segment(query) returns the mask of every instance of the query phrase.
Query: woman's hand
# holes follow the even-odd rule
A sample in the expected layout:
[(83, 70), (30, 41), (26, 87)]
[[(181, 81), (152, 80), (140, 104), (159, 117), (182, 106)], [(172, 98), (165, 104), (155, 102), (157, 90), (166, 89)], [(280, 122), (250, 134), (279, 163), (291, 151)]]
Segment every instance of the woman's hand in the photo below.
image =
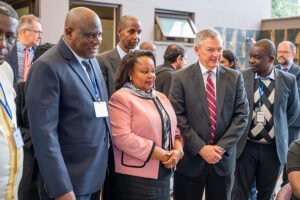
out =
[(175, 168), (180, 159), (182, 159), (183, 155), (183, 151), (178, 149), (174, 149), (169, 152), (171, 152), (171, 156), (170, 157), (167, 161), (163, 162), (162, 162), (166, 168), (172, 169), (170, 168)]
[(173, 152), (167, 151), (157, 146), (156, 145), (152, 154), (151, 159), (160, 160), (158, 161), (164, 162), (168, 160), (169, 160), (170, 157), (172, 153)]

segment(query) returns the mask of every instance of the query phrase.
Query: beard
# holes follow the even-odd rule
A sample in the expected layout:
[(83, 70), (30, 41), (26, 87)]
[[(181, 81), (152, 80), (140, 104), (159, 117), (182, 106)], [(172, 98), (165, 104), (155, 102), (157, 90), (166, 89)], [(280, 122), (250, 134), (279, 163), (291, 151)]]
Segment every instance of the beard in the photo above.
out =
[(289, 64), (289, 60), (282, 57), (278, 59), (277, 58), (278, 63), (284, 66)]

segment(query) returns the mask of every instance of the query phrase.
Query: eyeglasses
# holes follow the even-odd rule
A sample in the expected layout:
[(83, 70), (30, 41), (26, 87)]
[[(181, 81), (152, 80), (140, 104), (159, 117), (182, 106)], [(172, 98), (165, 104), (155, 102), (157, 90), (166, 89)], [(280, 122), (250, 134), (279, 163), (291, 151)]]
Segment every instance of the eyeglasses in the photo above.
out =
[(278, 54), (286, 54), (293, 53), (291, 51), (278, 51)]
[(34, 34), (42, 35), (44, 33), (41, 31), (39, 31), (31, 29), (26, 29), (24, 30), (30, 31), (36, 33)]
[(5, 34), (4, 33), (0, 33), (0, 40), (2, 43), (5, 37), (5, 41), (10, 45), (14, 45), (16, 43), (17, 37), (12, 35), (5, 36)]

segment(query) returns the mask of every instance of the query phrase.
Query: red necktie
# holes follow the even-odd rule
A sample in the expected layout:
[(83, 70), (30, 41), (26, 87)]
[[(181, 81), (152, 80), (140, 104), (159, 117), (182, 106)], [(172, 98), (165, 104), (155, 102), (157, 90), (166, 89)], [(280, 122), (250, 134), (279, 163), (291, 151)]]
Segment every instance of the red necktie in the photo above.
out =
[(212, 128), (210, 140), (210, 144), (214, 144), (215, 133), (216, 129), (216, 104), (215, 91), (215, 87), (211, 77), (212, 73), (212, 71), (207, 71), (208, 75), (206, 83), (206, 93), (208, 104), (210, 117), (211, 127)]
[(25, 82), (29, 71), (30, 65), (30, 60), (28, 47), (26, 47), (24, 57), (24, 73), (23, 78)]

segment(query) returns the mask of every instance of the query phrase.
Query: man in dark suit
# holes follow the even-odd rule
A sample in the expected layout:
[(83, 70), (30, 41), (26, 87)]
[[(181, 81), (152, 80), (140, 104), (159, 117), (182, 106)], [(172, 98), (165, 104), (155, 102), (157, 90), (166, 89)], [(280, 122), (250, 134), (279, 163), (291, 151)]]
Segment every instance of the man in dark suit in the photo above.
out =
[(230, 200), (233, 181), (233, 173), (235, 168), (236, 148), (236, 144), (243, 132), (247, 123), (248, 113), (248, 103), (243, 85), (243, 79), (241, 73), (237, 71), (219, 66), (219, 61), (222, 55), (223, 43), (221, 35), (215, 29), (203, 29), (197, 33), (194, 46), (194, 49), (199, 59), (198, 62), (179, 71), (174, 73), (171, 86), (169, 97), (177, 116), (178, 126), (184, 138), (184, 148), (185, 154), (182, 160), (177, 166), (174, 177), (174, 198), (177, 200), (197, 200), (201, 198), (205, 187), (206, 199)]
[(237, 145), (237, 164), (235, 174), (235, 182), (233, 190), (233, 200), (248, 199), (250, 189), (255, 179), (257, 190), (257, 199), (262, 200), (270, 200), (272, 194), (276, 184), (279, 175), (286, 160), (288, 145), (288, 126), (296, 120), (299, 110), (299, 100), (295, 76), (273, 68), (273, 63), (275, 58), (276, 52), (275, 46), (273, 42), (267, 39), (263, 39), (254, 44), (251, 48), (250, 53), (250, 58), (249, 63), (251, 68), (243, 72), (250, 112), (248, 125), (244, 134)]
[(167, 48), (164, 54), (164, 64), (160, 66), (159, 65), (155, 71), (156, 76), (155, 85), (155, 89), (163, 93), (167, 96), (169, 95), (169, 92), (172, 80), (172, 75), (175, 71), (181, 69), (185, 64), (186, 66), (186, 51), (183, 46), (182, 46), (178, 44), (172, 44), (167, 47)]
[(95, 58), (97, 50), (102, 40), (102, 28), (100, 20), (96, 13), (87, 8), (80, 7), (70, 10), (66, 17), (64, 34), (58, 43), (39, 58), (32, 66), (26, 86), (26, 105), (28, 109), (29, 124), (31, 129), (32, 139), (38, 163), (45, 186), (50, 198), (80, 200), (90, 200), (98, 193), (104, 181), (107, 168), (110, 128), (107, 107), (107, 93), (104, 81), (98, 63)]
[(41, 24), (40, 19), (33, 15), (24, 15), (19, 19), (18, 36), (18, 40), (15, 45), (10, 56), (7, 57), (7, 61), (11, 66), (14, 72), (14, 81), (15, 83), (26, 80), (33, 57), (35, 49), (35, 47), (39, 45), (42, 38), (42, 28)]
[[(283, 41), (278, 45), (277, 54), (277, 60), (279, 64), (274, 67), (276, 68), (288, 72), (296, 76), (297, 85), (298, 89), (298, 93), (300, 96), (300, 70), (299, 66), (296, 65), (293, 60), (296, 54), (296, 48), (294, 44), (292, 42), (288, 41)], [(300, 131), (300, 115), (298, 115), (297, 120), (288, 128), (289, 130), (289, 140), (288, 144), (290, 145), (293, 141), (297, 139)], [(282, 175), (283, 181), (282, 186), (289, 182), (288, 181), (287, 175), (285, 169), (283, 172), (283, 177)]]
[(119, 40), (120, 40), (116, 48), (109, 51), (103, 53), (97, 56), (97, 59), (101, 68), (107, 87), (109, 99), (115, 90), (115, 76), (121, 62), (121, 59), (131, 50), (136, 48), (140, 40), (142, 30), (141, 27), (141, 22), (137, 18), (133, 16), (126, 15), (122, 16), (118, 25), (118, 31), (117, 29)]

